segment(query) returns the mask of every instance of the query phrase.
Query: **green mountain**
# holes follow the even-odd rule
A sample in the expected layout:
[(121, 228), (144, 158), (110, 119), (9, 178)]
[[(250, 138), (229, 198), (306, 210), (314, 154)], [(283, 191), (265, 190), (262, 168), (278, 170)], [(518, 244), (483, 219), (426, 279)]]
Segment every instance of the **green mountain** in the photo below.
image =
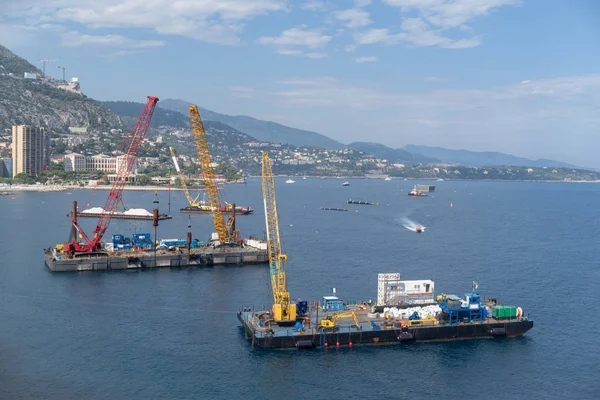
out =
[[(66, 83), (52, 79), (42, 79), (42, 74), (40, 70), (5, 47), (0, 46), (0, 132), (9, 129), (14, 124), (30, 124), (44, 127), (54, 133), (68, 133), (68, 127), (87, 127), (89, 132), (100, 131), (106, 131), (112, 128), (122, 128), (121, 120), (113, 113), (99, 102), (89, 98), (78, 92), (78, 87), (69, 87)], [(26, 72), (37, 76), (37, 79), (28, 79), (23, 77)]]
[[(279, 124), (274, 122), (261, 120), (246, 116), (234, 116), (222, 114), (204, 108), (198, 107), (203, 120), (216, 121), (223, 123), (249, 135), (257, 139), (258, 141), (289, 144), (298, 146), (317, 147), (337, 149), (341, 149), (345, 147), (343, 144), (318, 133), (294, 128)], [(163, 108), (179, 112), (185, 115), (188, 115), (188, 106), (193, 103), (177, 99), (166, 99), (159, 102), (159, 106)]]
[(394, 149), (378, 143), (362, 142), (354, 142), (348, 145), (349, 148), (361, 151), (365, 153), (370, 154), (380, 159), (385, 159), (392, 163), (398, 163), (411, 165), (435, 163), (439, 163), (440, 161), (434, 158), (412, 153), (401, 149)]
[(497, 152), (476, 152), (464, 150), (453, 150), (440, 147), (436, 147), (412, 145), (407, 145), (402, 149), (409, 152), (427, 157), (439, 159), (443, 163), (464, 165), (471, 166), (499, 166), (506, 165), (536, 167), (567, 168), (573, 168), (577, 169), (581, 167), (570, 164), (557, 161), (544, 159), (534, 160), (523, 158), (508, 154)]

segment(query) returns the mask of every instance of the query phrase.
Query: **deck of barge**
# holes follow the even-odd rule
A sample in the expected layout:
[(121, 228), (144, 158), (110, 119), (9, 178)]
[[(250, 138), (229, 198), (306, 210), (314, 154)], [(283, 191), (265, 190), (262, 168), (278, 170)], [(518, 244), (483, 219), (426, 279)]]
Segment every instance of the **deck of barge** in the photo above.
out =
[(50, 271), (56, 272), (83, 271), (98, 271), (148, 269), (166, 267), (208, 266), (219, 265), (268, 264), (268, 254), (266, 250), (245, 246), (247, 247), (221, 248), (215, 249), (211, 247), (192, 249), (189, 256), (187, 250), (177, 251), (156, 251), (156, 257), (153, 251), (126, 252), (83, 254), (78, 257), (70, 258), (63, 256), (56, 256), (51, 249), (45, 251), (45, 262)]
[(302, 332), (296, 332), (293, 327), (283, 327), (275, 326), (268, 328), (260, 326), (255, 312), (248, 307), (237, 314), (247, 339), (251, 341), (253, 346), (263, 348), (306, 348), (336, 346), (347, 346), (371, 344), (396, 343), (483, 338), (490, 338), (522, 335), (533, 327), (533, 322), (525, 318), (519, 318), (507, 320), (486, 319), (480, 322), (462, 324), (440, 324), (433, 326), (425, 326), (401, 328), (397, 323), (385, 327), (383, 318), (378, 317), (370, 318), (366, 311), (356, 311), (360, 329), (356, 327), (352, 318), (339, 319), (336, 324), (340, 329), (335, 332), (323, 332), (319, 330), (316, 322), (326, 316), (322, 312), (318, 319), (314, 313), (307, 315), (310, 323), (306, 324)]

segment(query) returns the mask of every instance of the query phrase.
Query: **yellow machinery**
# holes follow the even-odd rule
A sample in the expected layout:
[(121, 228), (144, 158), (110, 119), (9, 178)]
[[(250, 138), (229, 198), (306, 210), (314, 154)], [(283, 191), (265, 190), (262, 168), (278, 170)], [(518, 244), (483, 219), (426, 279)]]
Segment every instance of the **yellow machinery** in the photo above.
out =
[(179, 178), (185, 195), (191, 207), (200, 207), (201, 203), (198, 200), (200, 193), (194, 200), (191, 196), (187, 187), (185, 180), (185, 178), (182, 173), (178, 164), (176, 155), (172, 147), (170, 145), (169, 148), (175, 168), (177, 172)]
[(335, 323), (337, 319), (344, 318), (353, 317), (356, 327), (359, 331), (361, 328), (356, 315), (353, 311), (348, 313), (341, 313), (330, 315), (320, 321), (320, 327), (323, 329), (337, 330), (338, 328)]
[(281, 250), (275, 194), (274, 182), (270, 159), (267, 152), (262, 152), (262, 187), (264, 203), (270, 270), (271, 281), (274, 299), (272, 311), (273, 317), (275, 321), (296, 321), (296, 304), (291, 304), (290, 299), (290, 295), (286, 287), (286, 265), (287, 257)]
[(227, 222), (226, 226), (224, 217), (220, 210), (221, 206), (218, 190), (214, 177), (214, 173), (211, 167), (211, 160), (204, 128), (198, 109), (196, 105), (189, 105), (190, 120), (194, 139), (202, 172), (209, 205), (215, 228), (219, 237), (219, 241), (223, 244), (229, 245), (236, 244), (239, 238), (239, 233), (235, 231), (235, 220), (233, 213)]
[(435, 317), (431, 316), (427, 316), (426, 318), (419, 320), (409, 320), (408, 323), (408, 327), (419, 326), (433, 326), (437, 325), (437, 320)]

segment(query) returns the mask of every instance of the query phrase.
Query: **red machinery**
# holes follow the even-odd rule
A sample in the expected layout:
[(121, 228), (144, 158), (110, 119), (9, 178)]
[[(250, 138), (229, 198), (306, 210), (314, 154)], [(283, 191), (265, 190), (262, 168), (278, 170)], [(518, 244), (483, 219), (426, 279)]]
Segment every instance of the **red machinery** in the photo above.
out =
[(132, 169), (133, 163), (145, 136), (151, 120), (156, 104), (159, 100), (158, 97), (148, 96), (148, 101), (141, 113), (136, 123), (131, 129), (128, 136), (131, 136), (131, 141), (127, 149), (125, 156), (118, 169), (117, 175), (110, 191), (104, 207), (105, 212), (101, 215), (96, 226), (93, 239), (90, 239), (77, 222), (77, 216), (75, 211), (73, 214), (72, 226), (84, 241), (84, 243), (78, 243), (76, 235), (74, 231), (70, 242), (64, 244), (64, 250), (66, 253), (81, 252), (92, 252), (100, 249), (100, 242), (109, 225), (112, 216), (112, 212), (116, 209), (124, 187), (128, 179)]

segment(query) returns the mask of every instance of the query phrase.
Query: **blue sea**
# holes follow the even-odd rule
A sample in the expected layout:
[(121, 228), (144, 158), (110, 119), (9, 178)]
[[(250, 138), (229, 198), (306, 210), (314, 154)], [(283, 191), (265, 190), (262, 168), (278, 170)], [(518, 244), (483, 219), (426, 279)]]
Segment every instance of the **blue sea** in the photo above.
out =
[[(239, 307), (269, 305), (272, 299), (267, 265), (115, 272), (51, 273), (44, 264), (43, 248), (67, 241), (70, 229), (69, 213), (72, 200), (102, 207), (108, 191), (76, 190), (52, 193), (18, 193), (0, 198), (0, 399), (396, 399), (400, 398), (531, 399), (594, 399), (600, 392), (600, 336), (596, 317), (600, 298), (599, 238), (600, 226), (600, 186), (595, 184), (451, 181), (435, 182), (436, 190), (424, 199), (406, 196), (416, 181), (351, 180), (347, 188), (337, 179), (297, 179), (294, 185), (277, 178), (276, 185), (282, 247), (288, 258), (288, 284), (292, 297), (315, 301), (335, 288), (338, 296), (347, 300), (376, 299), (378, 272), (400, 272), (403, 279), (434, 279), (437, 293), (465, 294), (475, 280), (483, 297), (495, 297), (502, 303), (520, 306), (536, 322), (533, 329), (519, 338), (308, 350), (258, 350), (245, 340), (235, 314)], [(206, 241), (213, 229), (210, 215), (189, 215), (178, 212), (186, 203), (182, 191), (170, 194), (170, 212), (175, 218), (160, 222), (159, 238), (184, 238), (190, 222), (194, 238)], [(227, 185), (224, 196), (228, 201), (256, 208), (254, 215), (237, 217), (243, 235), (265, 236), (260, 180), (252, 178), (247, 185)], [(114, 220), (107, 231), (107, 239), (114, 233), (152, 232), (152, 223)], [(152, 209), (155, 193), (126, 191), (124, 197), (125, 206)], [(404, 228), (405, 217), (427, 227), (421, 235)], [(378, 206), (347, 205), (348, 198), (380, 202)], [(169, 194), (159, 191), (160, 212), (168, 212)], [(88, 234), (94, 229), (95, 219), (80, 219)], [(348, 208), (350, 212), (322, 211), (320, 207)]]

